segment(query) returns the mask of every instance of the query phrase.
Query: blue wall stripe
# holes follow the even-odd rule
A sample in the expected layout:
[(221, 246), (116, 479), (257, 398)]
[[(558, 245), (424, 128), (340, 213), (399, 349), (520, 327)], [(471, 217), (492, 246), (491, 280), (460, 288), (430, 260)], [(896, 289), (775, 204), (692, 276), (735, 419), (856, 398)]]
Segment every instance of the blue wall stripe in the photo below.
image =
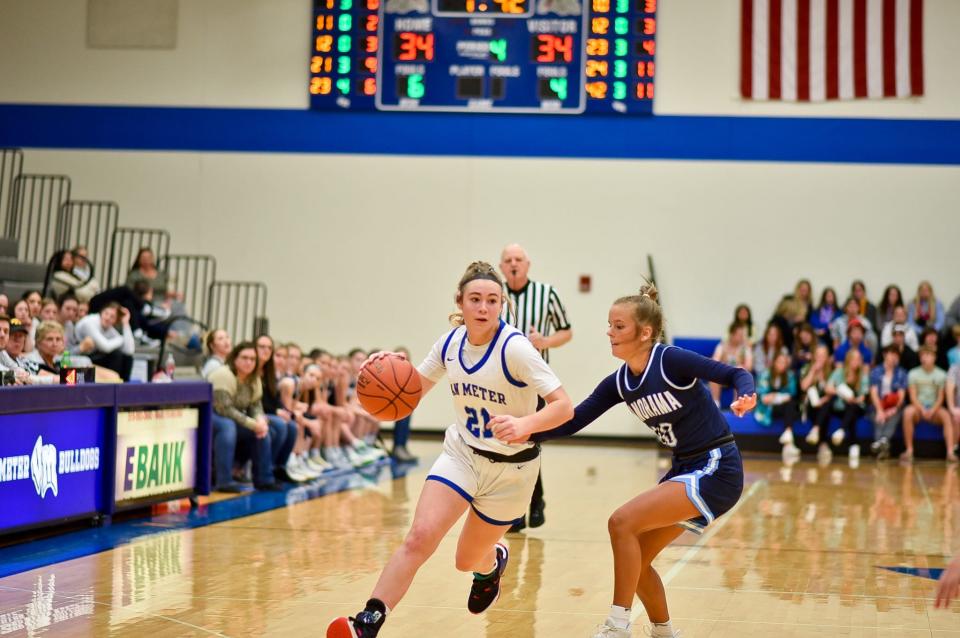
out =
[(960, 165), (960, 120), (906, 120), (825, 118), (683, 116), (630, 117), (493, 115), (347, 112), (315, 112), (310, 110), (0, 104), (0, 146), (47, 148), (237, 152), (356, 153), (383, 154), (640, 159), (923, 164)]

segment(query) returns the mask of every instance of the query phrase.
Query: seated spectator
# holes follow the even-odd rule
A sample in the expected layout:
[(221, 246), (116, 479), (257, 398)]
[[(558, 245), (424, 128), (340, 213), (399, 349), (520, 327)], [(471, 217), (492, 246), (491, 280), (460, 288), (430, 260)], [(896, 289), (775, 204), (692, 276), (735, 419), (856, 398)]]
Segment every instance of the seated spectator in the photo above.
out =
[[(66, 348), (73, 354), (79, 354), (81, 350), (81, 346), (80, 341), (76, 338), (75, 325), (78, 319), (79, 305), (77, 298), (72, 293), (68, 292), (59, 298), (59, 309), (58, 320), (64, 329)], [(91, 351), (94, 345), (90, 339), (84, 346), (84, 350)]]
[(29, 303), (24, 299), (20, 299), (14, 306), (14, 317), (19, 321), (19, 325), (26, 329), (26, 340), (22, 352), (27, 353), (33, 350), (34, 344), (34, 336), (37, 324), (34, 320), (30, 312), (30, 308)]
[(284, 375), (294, 379), (299, 379), (301, 371), (302, 357), (302, 350), (297, 344), (290, 342), (285, 345), (287, 367)]
[(922, 345), (920, 351), (921, 366), (912, 370), (908, 374), (909, 394), (910, 400), (903, 417), (905, 450), (901, 456), (904, 461), (912, 461), (914, 456), (913, 440), (915, 425), (921, 420), (943, 428), (947, 452), (946, 458), (949, 463), (957, 463), (957, 457), (954, 450), (956, 443), (954, 436), (953, 420), (945, 405), (946, 372), (935, 365), (936, 357), (936, 350), (928, 345)]
[(922, 281), (918, 287), (917, 294), (908, 306), (908, 313), (910, 321), (918, 332), (929, 326), (939, 332), (943, 327), (945, 322), (945, 315), (943, 305), (935, 296), (931, 284), (927, 281)]
[(835, 368), (827, 385), (826, 393), (833, 398), (832, 411), (834, 416), (840, 418), (841, 426), (830, 435), (830, 440), (835, 447), (841, 446), (849, 434), (851, 442), (849, 454), (853, 457), (859, 455), (859, 447), (856, 443), (856, 421), (865, 414), (870, 387), (870, 381), (868, 369), (859, 350), (850, 348), (847, 352), (842, 366)]
[(788, 351), (792, 350), (793, 345), (794, 329), (798, 324), (805, 321), (805, 308), (802, 302), (798, 300), (792, 295), (785, 295), (779, 303), (769, 323), (775, 325), (780, 329), (782, 342)]
[[(713, 354), (713, 359), (734, 367), (739, 367), (751, 372), (753, 368), (752, 354), (747, 339), (747, 327), (743, 324), (735, 322), (728, 327), (728, 335), (727, 339), (718, 344)], [(721, 388), (718, 384), (710, 382), (710, 389), (715, 403), (719, 405)]]
[(915, 350), (906, 345), (906, 324), (895, 324), (893, 328), (893, 339), (891, 345), (895, 346), (900, 355), (900, 366), (909, 371), (920, 365), (919, 356)]
[[(869, 320), (859, 312), (860, 304), (855, 298), (852, 297), (847, 299), (844, 305), (844, 314), (836, 318), (831, 324), (831, 335), (833, 342), (833, 346), (834, 352), (847, 337), (847, 328), (849, 323), (854, 320), (858, 320), (864, 331), (864, 341), (869, 350), (874, 351), (877, 349), (878, 339)], [(838, 356), (836, 360), (841, 360)]]
[(42, 296), (40, 291), (36, 290), (28, 290), (22, 295), (21, 299), (27, 303), (29, 313), (31, 318), (35, 319), (39, 317), (40, 311), (42, 308)]
[(360, 348), (353, 348), (348, 355), (346, 368), (349, 380), (347, 386), (346, 398), (348, 407), (354, 414), (354, 421), (352, 430), (358, 441), (351, 444), (359, 454), (375, 459), (387, 457), (386, 453), (378, 447), (380, 422), (369, 414), (360, 404), (356, 394), (357, 381), (362, 367), (367, 358), (367, 352)]
[[(0, 372), (13, 372), (15, 385), (22, 385), (26, 383), (29, 373), (19, 365), (18, 360), (22, 352), (22, 347), (26, 337), (26, 330), (17, 319), (12, 319), (5, 315), (0, 313)], [(12, 334), (15, 326), (19, 334)], [(20, 343), (11, 345), (11, 341), (17, 341)], [(9, 379), (5, 382), (10, 384)]]
[(945, 386), (945, 396), (948, 409), (953, 419), (954, 435), (954, 455), (960, 455), (958, 440), (960, 437), (960, 362), (952, 365), (947, 374), (947, 380)]
[(735, 308), (733, 323), (740, 323), (746, 326), (746, 336), (748, 343), (752, 347), (754, 336), (754, 326), (752, 318), (752, 312), (749, 305), (742, 303)]
[[(906, 321), (906, 310), (901, 290), (897, 285), (888, 285), (884, 292), (882, 299), (877, 312), (877, 325), (874, 327), (883, 335), (887, 325), (892, 322), (902, 323)], [(898, 322), (894, 314), (894, 310), (899, 307), (904, 307), (904, 320)], [(890, 343), (882, 343), (883, 348)]]
[(774, 323), (769, 323), (765, 330), (762, 341), (758, 342), (754, 348), (753, 357), (753, 372), (758, 379), (770, 366), (774, 358), (781, 353), (789, 353), (784, 344), (782, 333), (778, 325)]
[(798, 319), (802, 313), (802, 320), (798, 320), (799, 323), (809, 322), (813, 315), (814, 310), (812, 285), (808, 279), (801, 279), (796, 284), (793, 296), (793, 300), (797, 307), (797, 314)]
[(90, 309), (89, 303), (83, 302), (78, 302), (77, 318), (78, 320), (83, 318), (89, 314), (89, 307)]
[(252, 450), (255, 489), (274, 491), (281, 489), (273, 478), (273, 460), (279, 451), (274, 449), (269, 423), (262, 409), (262, 386), (260, 376), (257, 371), (258, 361), (254, 343), (242, 342), (233, 348), (226, 361), (225, 365), (213, 371), (208, 379), (213, 387), (213, 413), (211, 417), (214, 434), (214, 462), (217, 490), (231, 492), (243, 491), (241, 487), (233, 481), (232, 470), (238, 444)]
[(294, 415), (283, 408), (279, 400), (278, 380), (275, 362), (274, 341), (269, 335), (260, 335), (255, 341), (263, 394), (261, 403), (270, 427), (272, 441), (276, 443), (276, 455), (274, 459), (274, 473), (276, 477), (294, 482), (302, 482), (306, 477), (290, 476), (286, 468), (297, 438), (297, 425), (294, 421)]
[(126, 286), (132, 289), (138, 281), (146, 281), (161, 300), (172, 300), (177, 299), (182, 300), (182, 295), (170, 286), (166, 272), (157, 268), (155, 255), (152, 249), (148, 247), (141, 247), (129, 272), (126, 282)]
[(863, 326), (857, 318), (849, 321), (847, 328), (847, 340), (842, 343), (835, 351), (835, 356), (839, 366), (841, 361), (845, 361), (846, 353), (853, 349), (859, 350), (863, 361), (864, 365), (868, 366), (872, 365), (873, 355), (871, 351), (864, 342), (865, 331)]
[(901, 330), (904, 334), (906, 345), (916, 351), (919, 347), (919, 343), (917, 334), (908, 320), (906, 307), (902, 306), (898, 306), (893, 309), (892, 316), (892, 321), (887, 322), (882, 329), (880, 342), (881, 347), (885, 347), (893, 342), (893, 331), (895, 327)]
[[(31, 383), (58, 383), (61, 367), (61, 359), (65, 349), (65, 336), (63, 326), (55, 321), (44, 321), (37, 328), (37, 342), (35, 350), (25, 357), (25, 361), (35, 364), (37, 371)], [(116, 372), (101, 367), (96, 366), (95, 376), (96, 382), (117, 382), (121, 380)], [(88, 367), (93, 365), (89, 358), (79, 355), (71, 358), (71, 367)]]
[(791, 368), (791, 357), (785, 353), (780, 353), (774, 359), (770, 368), (760, 375), (757, 386), (758, 398), (756, 412), (756, 420), (760, 423), (768, 426), (772, 424), (773, 420), (782, 420), (784, 429), (779, 441), (787, 449), (794, 449), (793, 427), (798, 417), (798, 412), (794, 399), (797, 389), (796, 378)]
[(46, 321), (57, 321), (59, 314), (59, 307), (56, 301), (50, 298), (44, 298), (42, 302), (39, 318), (41, 322)]
[(208, 356), (201, 369), (201, 375), (205, 380), (215, 370), (225, 364), (226, 359), (229, 355), (232, 349), (232, 345), (230, 337), (226, 331), (222, 329), (216, 329), (208, 333), (205, 341), (205, 345)]
[(960, 324), (954, 324), (951, 329), (952, 336), (956, 345), (948, 350), (947, 355), (948, 363), (951, 367), (956, 364), (960, 363)]
[(908, 384), (907, 372), (899, 366), (900, 354), (896, 347), (892, 344), (885, 347), (883, 351), (883, 364), (874, 368), (870, 374), (870, 395), (872, 410), (872, 419), (874, 423), (874, 440), (871, 446), (871, 452), (881, 460), (889, 458), (890, 440), (901, 423)]
[[(318, 366), (310, 364), (304, 367), (298, 381), (290, 377), (279, 380), (280, 403), (286, 411), (292, 414), (297, 431), (292, 452), (288, 457), (285, 468), (287, 474), (299, 480), (313, 480), (334, 466), (321, 456), (321, 446), (330, 436), (329, 430), (331, 426), (329, 404), (320, 405), (321, 371)], [(326, 412), (320, 411), (321, 406)]]
[(0, 314), (4, 315), (8, 315), (9, 305), (9, 299), (6, 294), (0, 293)]
[(828, 344), (821, 343), (815, 350), (813, 359), (801, 372), (800, 390), (803, 396), (808, 420), (813, 424), (806, 438), (806, 443), (816, 447), (820, 441), (820, 431), (827, 433), (831, 411), (830, 402), (831, 398), (827, 391), (827, 387), (833, 368)]
[(832, 350), (832, 342), (830, 334), (831, 324), (839, 313), (836, 294), (833, 288), (827, 286), (822, 292), (819, 304), (812, 315), (810, 323), (814, 328), (820, 341), (828, 344)]
[(69, 292), (75, 295), (77, 299), (88, 302), (94, 296), (100, 292), (101, 288), (99, 283), (93, 276), (88, 262), (84, 262), (87, 267), (80, 275), (76, 269), (77, 259), (72, 251), (64, 250), (57, 255), (58, 261), (49, 287), (57, 297)]
[(876, 330), (877, 322), (877, 308), (869, 301), (864, 282), (858, 279), (852, 282), (851, 287), (850, 296), (858, 302), (859, 306), (858, 312), (861, 317), (865, 317), (871, 326)]
[(947, 351), (939, 349), (939, 336), (936, 330), (932, 327), (928, 326), (921, 331), (919, 339), (921, 348), (925, 345), (933, 348), (936, 352), (936, 358), (935, 365), (945, 371), (949, 366), (947, 355)]
[(817, 336), (815, 331), (811, 324), (807, 323), (803, 323), (798, 326), (792, 355), (792, 368), (797, 375), (806, 365), (812, 361), (814, 352), (818, 343)]
[[(117, 303), (110, 303), (101, 309), (99, 313), (90, 314), (77, 322), (74, 336), (82, 342), (89, 337), (93, 344), (93, 349), (89, 351), (80, 349), (82, 354), (87, 354), (94, 364), (113, 370), (125, 381), (129, 380), (135, 348), (134, 340), (130, 324), (130, 312)], [(116, 326), (119, 321), (120, 331)]]

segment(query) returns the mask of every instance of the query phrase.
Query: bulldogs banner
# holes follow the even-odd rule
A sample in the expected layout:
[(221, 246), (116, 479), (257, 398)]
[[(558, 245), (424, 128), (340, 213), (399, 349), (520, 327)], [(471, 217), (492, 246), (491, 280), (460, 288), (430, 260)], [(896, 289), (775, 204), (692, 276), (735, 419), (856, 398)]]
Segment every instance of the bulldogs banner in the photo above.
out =
[(20, 527), (31, 526), (82, 515), (94, 514), (102, 508), (102, 477), (101, 448), (103, 444), (106, 414), (102, 409), (8, 415), (0, 417), (3, 434), (0, 438), (0, 532)]

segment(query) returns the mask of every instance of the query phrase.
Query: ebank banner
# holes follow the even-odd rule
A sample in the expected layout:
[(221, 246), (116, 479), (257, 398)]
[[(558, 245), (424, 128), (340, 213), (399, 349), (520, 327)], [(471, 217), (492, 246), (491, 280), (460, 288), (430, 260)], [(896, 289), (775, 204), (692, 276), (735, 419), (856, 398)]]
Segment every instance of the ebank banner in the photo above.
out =
[(101, 450), (103, 446), (106, 417), (106, 410), (91, 409), (0, 416), (0, 531), (29, 526), (95, 513), (101, 510), (101, 491), (103, 468)]
[(150, 496), (192, 490), (195, 485), (197, 452), (197, 435), (199, 423), (199, 410), (195, 408), (165, 408), (158, 409), (123, 411), (118, 412), (117, 432), (115, 500), (118, 504)]

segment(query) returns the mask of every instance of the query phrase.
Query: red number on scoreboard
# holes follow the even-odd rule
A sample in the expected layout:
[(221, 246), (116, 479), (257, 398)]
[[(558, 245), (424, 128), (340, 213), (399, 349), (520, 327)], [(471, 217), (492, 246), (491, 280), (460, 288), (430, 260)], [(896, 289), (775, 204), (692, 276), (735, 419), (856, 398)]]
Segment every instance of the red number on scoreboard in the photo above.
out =
[(646, 53), (652, 56), (655, 55), (655, 51), (656, 47), (655, 40), (645, 40), (641, 43), (643, 48)]
[(604, 60), (587, 60), (585, 71), (586, 77), (606, 77), (609, 71), (608, 62)]
[(413, 61), (421, 58), (419, 53), (422, 53), (422, 58), (429, 61), (434, 59), (434, 33), (421, 34), (409, 32), (403, 32), (399, 34), (401, 41), (397, 58), (401, 61)]
[(636, 86), (636, 97), (639, 99), (654, 99), (654, 82), (639, 82)]
[(365, 39), (365, 51), (368, 53), (374, 53), (377, 51), (379, 42), (377, 36), (367, 36)]
[(636, 65), (637, 76), (642, 78), (646, 77), (653, 78), (655, 74), (655, 63), (651, 61), (652, 62), (647, 62), (639, 61)]
[(322, 72), (329, 73), (332, 68), (332, 57), (314, 56), (311, 59), (311, 73), (317, 74)]
[(644, 9), (645, 13), (655, 13), (657, 8), (657, 0), (645, 0)]
[(363, 82), (363, 94), (370, 96), (375, 95), (376, 91), (376, 78), (366, 78)]
[(320, 77), (318, 78), (312, 78), (310, 85), (310, 93), (316, 95), (325, 95), (330, 93), (332, 88), (332, 82), (330, 77)]
[(538, 34), (538, 54), (535, 60), (540, 63), (552, 63), (559, 60), (566, 62), (572, 61), (573, 53), (573, 38), (571, 35), (561, 36), (557, 36), (549, 34)]
[(333, 42), (333, 37), (329, 35), (323, 35), (317, 37), (316, 42), (316, 49), (318, 52), (322, 52), (326, 53), (331, 51)]
[(644, 18), (644, 29), (643, 33), (646, 35), (654, 35), (656, 32), (656, 20), (653, 18)]
[(597, 34), (607, 34), (609, 27), (609, 18), (600, 17), (598, 18), (591, 18), (591, 27), (592, 33)]
[(372, 73), (376, 73), (378, 64), (377, 58), (372, 56), (364, 58), (364, 67), (366, 71)]
[(371, 11), (375, 11), (379, 9), (380, 4), (380, 0), (367, 0), (366, 3), (367, 10)]
[(379, 22), (379, 15), (368, 15), (366, 23), (366, 31), (377, 31)]
[(329, 31), (333, 30), (333, 15), (329, 15), (325, 16), (321, 15), (317, 17), (316, 28), (319, 31)]

